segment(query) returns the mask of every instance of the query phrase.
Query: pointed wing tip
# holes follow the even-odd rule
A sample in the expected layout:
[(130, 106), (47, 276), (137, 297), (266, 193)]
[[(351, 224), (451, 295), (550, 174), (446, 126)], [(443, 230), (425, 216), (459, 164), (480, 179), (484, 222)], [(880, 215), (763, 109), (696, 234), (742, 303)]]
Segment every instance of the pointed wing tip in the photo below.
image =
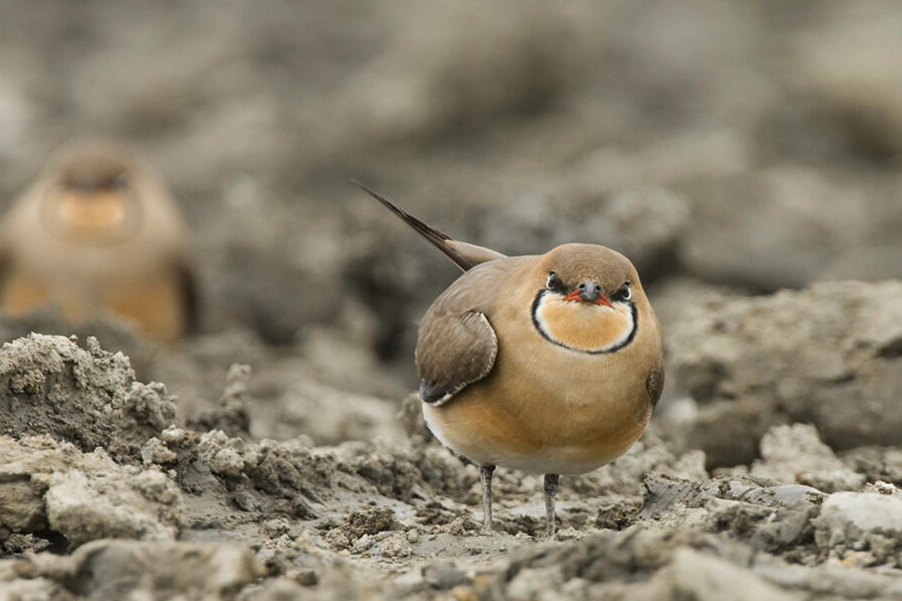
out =
[[(448, 257), (462, 270), (466, 271), (481, 262), (466, 256), (447, 243), (452, 240), (450, 236), (434, 228), (398, 207), (386, 198), (353, 178), (351, 181), (373, 197), (393, 213), (404, 221)], [(464, 244), (468, 247), (474, 246)]]
[(370, 188), (355, 178), (351, 178), (349, 182), (355, 185), (379, 200), (382, 200), (378, 194)]
[(352, 178), (350, 181), (388, 208), (403, 218), (410, 215), (397, 207), (385, 197), (373, 190), (356, 179)]

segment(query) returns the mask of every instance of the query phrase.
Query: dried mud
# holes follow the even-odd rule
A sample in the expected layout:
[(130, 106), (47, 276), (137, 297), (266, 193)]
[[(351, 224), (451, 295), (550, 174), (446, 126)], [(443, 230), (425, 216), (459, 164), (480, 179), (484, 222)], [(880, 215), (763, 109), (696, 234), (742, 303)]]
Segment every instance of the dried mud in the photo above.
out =
[[(284, 599), (302, 595), (316, 598), (457, 599), (649, 598), (807, 598), (829, 591), (843, 598), (892, 598), (902, 590), (902, 478), (892, 465), (902, 465), (902, 449), (873, 446), (836, 455), (812, 425), (774, 425), (765, 431), (756, 460), (708, 474), (703, 450), (676, 451), (652, 430), (625, 456), (598, 472), (564, 479), (558, 507), (560, 528), (553, 541), (545, 540), (539, 477), (499, 469), (495, 489), (496, 521), (493, 535), (481, 532), (478, 472), (430, 439), (410, 396), (397, 418), (409, 431), (394, 439), (379, 439), (380, 426), (374, 422), (371, 439), (320, 446), (308, 434), (282, 440), (249, 437), (246, 425), (254, 420), (253, 401), (247, 392), (250, 369), (239, 365), (230, 369), (221, 402), (187, 426), (163, 384), (137, 383), (127, 357), (102, 350), (97, 341), (32, 334), (0, 349), (0, 387), (9, 406), (0, 416), (0, 540), (5, 558), (0, 561), (0, 582), (13, 598), (93, 599), (147, 595), (156, 598)], [(320, 421), (341, 420), (341, 415), (322, 412)]]

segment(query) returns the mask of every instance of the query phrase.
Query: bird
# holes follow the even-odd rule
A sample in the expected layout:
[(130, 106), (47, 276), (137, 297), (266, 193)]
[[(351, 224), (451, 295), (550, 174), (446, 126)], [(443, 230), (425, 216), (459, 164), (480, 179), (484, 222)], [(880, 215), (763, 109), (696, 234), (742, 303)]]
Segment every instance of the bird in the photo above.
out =
[(171, 343), (196, 328), (198, 315), (197, 282), (188, 229), (178, 206), (151, 165), (131, 149), (107, 140), (89, 139), (72, 142), (54, 153), (36, 180), (18, 196), (0, 223), (0, 310), (11, 316), (20, 316), (42, 305), (55, 306), (71, 324), (108, 312), (132, 321), (139, 331), (161, 343)]
[(625, 453), (643, 433), (662, 392), (665, 373), (660, 326), (633, 264), (623, 255), (602, 245), (574, 243), (560, 245), (541, 255), (512, 256), (452, 238), (422, 222), (366, 186), (354, 182), (429, 241), (464, 272), (437, 297), (420, 320), (415, 353), (423, 415), (429, 429), (444, 446), (480, 467), (483, 497), (483, 531), (492, 532), (492, 478), (496, 465), (544, 475), (543, 488), (546, 513), (545, 534), (551, 538), (555, 531), (555, 499), (561, 474), (578, 474), (593, 471)]

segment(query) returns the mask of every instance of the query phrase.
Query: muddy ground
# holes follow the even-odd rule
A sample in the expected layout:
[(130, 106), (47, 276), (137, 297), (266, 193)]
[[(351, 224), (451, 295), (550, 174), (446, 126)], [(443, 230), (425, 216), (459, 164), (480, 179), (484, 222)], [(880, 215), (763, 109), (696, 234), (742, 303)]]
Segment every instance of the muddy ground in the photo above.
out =
[[(26, 4), (0, 1), (0, 204), (7, 207), (57, 145), (84, 134), (113, 136), (144, 152), (166, 178), (193, 228), (204, 302), (203, 331), (171, 349), (152, 344), (107, 315), (73, 328), (44, 310), (19, 320), (0, 319), (0, 488), (0, 599), (579, 599), (896, 599), (902, 597), (902, 245), (902, 37), (902, 9), (891, 1), (728, 4), (706, 0), (663, 2), (481, 3), (239, 2), (130, 5), (99, 0)], [(482, 534), (478, 473), (435, 443), (419, 418), (412, 355), (417, 317), (456, 275), (453, 267), (352, 185), (359, 178), (449, 234), (512, 254), (541, 252), (564, 240), (603, 243), (625, 252), (637, 265), (664, 327), (668, 382), (649, 430), (627, 455), (594, 473), (561, 479), (558, 535), (544, 540), (540, 476), (497, 470), (495, 534)]]

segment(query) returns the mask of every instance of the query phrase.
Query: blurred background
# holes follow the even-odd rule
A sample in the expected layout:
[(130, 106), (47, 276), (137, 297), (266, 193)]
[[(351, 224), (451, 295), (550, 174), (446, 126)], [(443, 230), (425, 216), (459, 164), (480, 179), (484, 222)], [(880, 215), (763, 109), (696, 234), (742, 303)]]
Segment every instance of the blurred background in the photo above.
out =
[[(125, 143), (147, 158), (163, 175), (191, 227), (200, 284), (202, 333), (173, 348), (159, 348), (111, 327), (97, 330), (106, 349), (127, 351), (142, 378), (164, 380), (196, 418), (217, 402), (232, 361), (253, 366), (246, 392), (260, 403), (256, 435), (288, 436), (304, 430), (330, 400), (351, 393), (356, 407), (380, 407), (378, 397), (396, 400), (417, 384), (412, 361), (417, 318), (457, 274), (456, 268), (350, 182), (357, 178), (447, 234), (510, 254), (540, 253), (568, 240), (604, 244), (629, 255), (639, 270), (666, 330), (708, 293), (763, 294), (825, 280), (902, 278), (902, 36), (902, 5), (888, 0), (725, 3), (714, 0), (574, 2), (306, 2), (252, 1), (123, 3), (106, 0), (23, 2), (1, 0), (0, 15), (0, 209), (5, 209), (37, 175), (53, 149), (76, 138), (97, 135)], [(319, 443), (340, 440), (384, 415), (378, 408), (330, 433), (313, 433)], [(28, 325), (6, 323), (6, 339)]]

